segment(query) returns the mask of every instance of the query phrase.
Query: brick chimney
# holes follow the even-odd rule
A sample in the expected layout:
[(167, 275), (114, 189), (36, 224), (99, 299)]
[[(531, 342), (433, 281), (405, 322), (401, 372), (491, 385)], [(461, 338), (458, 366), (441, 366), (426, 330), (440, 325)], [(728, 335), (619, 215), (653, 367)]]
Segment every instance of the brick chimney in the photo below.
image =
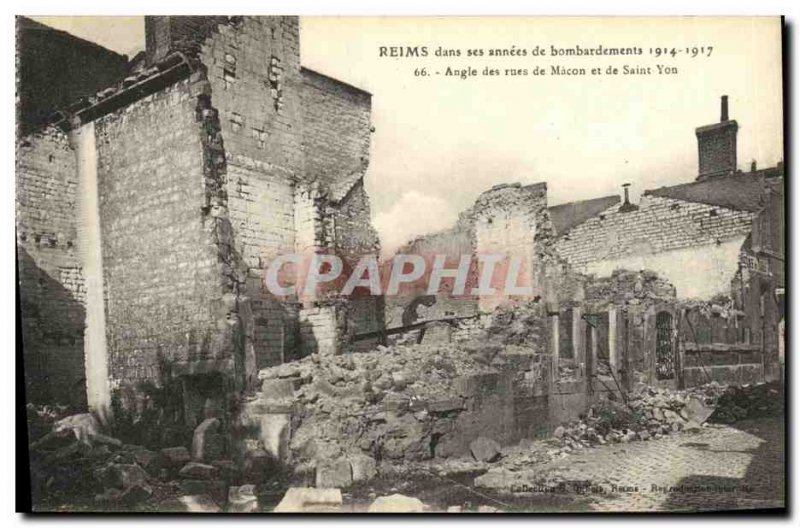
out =
[(145, 24), (146, 64), (151, 65), (161, 60), (169, 53), (171, 45), (170, 28), (170, 16), (145, 16)]
[(624, 194), (624, 200), (622, 205), (618, 208), (618, 212), (625, 213), (638, 210), (639, 209), (638, 205), (633, 204), (630, 202), (629, 191), (630, 183), (626, 183), (622, 185)]
[(720, 122), (700, 127), (695, 130), (698, 142), (699, 168), (697, 180), (700, 181), (719, 176), (730, 174), (736, 171), (737, 159), (737, 139), (738, 125), (736, 121), (729, 119), (727, 95), (722, 95), (721, 100)]
[(146, 63), (151, 66), (165, 57), (172, 51), (181, 51), (190, 55), (197, 52), (205, 39), (221, 24), (229, 22), (234, 17), (218, 16), (145, 16)]

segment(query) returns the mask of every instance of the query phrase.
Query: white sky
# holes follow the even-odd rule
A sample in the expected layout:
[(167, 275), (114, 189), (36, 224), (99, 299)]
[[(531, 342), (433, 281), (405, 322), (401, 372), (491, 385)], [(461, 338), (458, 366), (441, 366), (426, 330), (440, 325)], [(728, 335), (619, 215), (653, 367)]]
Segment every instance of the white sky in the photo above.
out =
[[(634, 198), (644, 189), (690, 181), (696, 176), (697, 155), (694, 128), (719, 120), (719, 95), (729, 94), (731, 117), (739, 122), (739, 167), (746, 171), (754, 158), (762, 168), (782, 160), (782, 129), (780, 27), (778, 19), (718, 19), (448, 18), (309, 18), (301, 19), (302, 64), (372, 92), (374, 133), (367, 182), (375, 223), (387, 251), (414, 236), (448, 227), (479, 193), (498, 183), (548, 181), (550, 205), (620, 192), (621, 183), (631, 182)], [(601, 43), (606, 46), (715, 46), (710, 58), (654, 60), (646, 56), (585, 59), (517, 58), (513, 59), (465, 58), (388, 59), (378, 57), (378, 46), (427, 45), (432, 53), (439, 46), (446, 48), (548, 47), (594, 46)], [(677, 76), (556, 77), (482, 78), (413, 77), (414, 68), (426, 66), (430, 72), (452, 67), (545, 67), (557, 63), (584, 66), (675, 64), (681, 71)], [(33, 17), (38, 20), (131, 56), (144, 46), (142, 17)]]

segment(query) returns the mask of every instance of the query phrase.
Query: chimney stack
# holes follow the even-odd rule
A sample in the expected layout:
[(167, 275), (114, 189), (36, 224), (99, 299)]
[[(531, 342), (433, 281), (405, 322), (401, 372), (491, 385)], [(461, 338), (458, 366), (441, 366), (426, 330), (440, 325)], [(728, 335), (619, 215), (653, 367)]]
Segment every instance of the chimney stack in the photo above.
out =
[(151, 66), (163, 59), (172, 52), (177, 51), (195, 54), (207, 37), (215, 31), (220, 24), (227, 23), (231, 17), (223, 16), (145, 16), (145, 25), (146, 63)]
[(737, 141), (738, 125), (736, 121), (729, 118), (728, 95), (722, 95), (720, 106), (720, 122), (700, 127), (695, 130), (698, 143), (698, 149), (699, 167), (697, 181), (705, 180), (710, 178), (732, 174), (736, 171), (737, 161)]
[(624, 194), (624, 200), (623, 204), (619, 207), (618, 212), (623, 213), (638, 210), (638, 206), (631, 203), (629, 197), (629, 191), (630, 183), (625, 183), (622, 185)]

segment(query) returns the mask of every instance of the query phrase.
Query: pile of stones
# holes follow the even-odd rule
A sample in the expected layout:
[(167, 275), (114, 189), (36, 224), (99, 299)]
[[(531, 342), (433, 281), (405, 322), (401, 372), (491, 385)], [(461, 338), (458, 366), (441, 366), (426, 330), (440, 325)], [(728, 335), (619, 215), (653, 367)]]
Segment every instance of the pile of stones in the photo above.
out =
[(768, 383), (740, 386), (729, 386), (717, 396), (717, 405), (716, 410), (709, 420), (716, 423), (733, 423), (740, 420), (783, 414), (783, 393), (779, 382)]
[[(382, 460), (389, 466), (447, 455), (442, 446), (435, 454), (431, 443), (437, 432), (466, 407), (456, 386), (459, 378), (497, 372), (498, 353), (491, 354), (483, 348), (462, 343), (442, 343), (434, 345), (417, 344), (380, 347), (373, 351), (334, 356), (313, 355), (299, 361), (261, 370), (262, 388), (253, 407), (273, 413), (284, 412), (291, 417), (291, 438), (288, 448), (291, 460), (300, 476), (294, 481), (299, 485), (315, 485), (319, 487), (345, 487), (351, 483), (372, 478), (380, 468), (378, 462)], [(283, 451), (279, 445), (274, 447), (276, 454)]]
[(196, 429), (191, 450), (183, 445), (152, 450), (144, 446), (129, 444), (101, 432), (102, 426), (92, 414), (85, 413), (65, 417), (55, 422), (49, 432), (30, 445), (33, 502), (36, 509), (49, 510), (67, 506), (74, 511), (169, 511), (190, 512), (255, 511), (258, 507), (254, 486), (238, 484), (239, 473), (231, 460), (220, 459), (208, 460), (214, 452), (212, 439), (219, 424), (215, 418), (207, 420)]

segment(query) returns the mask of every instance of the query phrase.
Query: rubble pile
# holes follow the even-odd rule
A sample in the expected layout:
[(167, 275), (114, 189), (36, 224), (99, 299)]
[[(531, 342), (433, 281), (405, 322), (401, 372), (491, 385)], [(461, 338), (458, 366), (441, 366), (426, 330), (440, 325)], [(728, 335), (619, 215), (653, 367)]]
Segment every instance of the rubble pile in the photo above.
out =
[(497, 373), (521, 347), (486, 346), (482, 341), (456, 344), (448, 343), (432, 345), (400, 345), (389, 348), (381, 347), (374, 351), (335, 356), (312, 355), (299, 361), (261, 370), (258, 376), (263, 380), (258, 406), (276, 411), (292, 412), (292, 430), (289, 452), (298, 472), (307, 474), (304, 484), (314, 483), (319, 487), (340, 487), (373, 476), (383, 461), (392, 467), (403, 461), (419, 461), (450, 455), (445, 433), (450, 431), (456, 418), (468, 405), (460, 386), (465, 380), (475, 376)]
[(717, 395), (717, 406), (714, 414), (710, 417), (709, 421), (717, 423), (733, 423), (740, 420), (779, 414), (783, 412), (783, 396), (779, 382), (739, 386), (728, 386)]
[(554, 438), (559, 440), (560, 453), (568, 452), (579, 448), (612, 442), (625, 442), (657, 438), (683, 430), (697, 431), (706, 421), (718, 423), (732, 423), (739, 420), (778, 413), (783, 409), (777, 382), (736, 387), (712, 383), (679, 391), (641, 386), (627, 397), (627, 403), (605, 400), (591, 407), (583, 419), (558, 427), (554, 433)]
[(491, 320), (487, 328), (481, 333), (480, 341), (505, 345), (523, 346), (532, 348), (539, 353), (547, 350), (548, 318), (543, 304), (535, 301), (522, 304), (502, 305), (493, 312)]
[[(252, 485), (237, 485), (240, 476), (232, 460), (202, 460), (210, 451), (209, 446), (193, 446), (192, 453), (184, 445), (152, 450), (140, 445), (127, 444), (118, 439), (102, 433), (102, 426), (92, 414), (85, 413), (65, 417), (52, 423), (51, 430), (30, 445), (32, 488), (35, 503), (43, 510), (56, 509), (68, 504), (71, 510), (100, 511), (167, 511), (190, 512), (251, 511), (258, 508)], [(199, 427), (201, 435), (209, 429), (207, 423), (205, 428)]]

